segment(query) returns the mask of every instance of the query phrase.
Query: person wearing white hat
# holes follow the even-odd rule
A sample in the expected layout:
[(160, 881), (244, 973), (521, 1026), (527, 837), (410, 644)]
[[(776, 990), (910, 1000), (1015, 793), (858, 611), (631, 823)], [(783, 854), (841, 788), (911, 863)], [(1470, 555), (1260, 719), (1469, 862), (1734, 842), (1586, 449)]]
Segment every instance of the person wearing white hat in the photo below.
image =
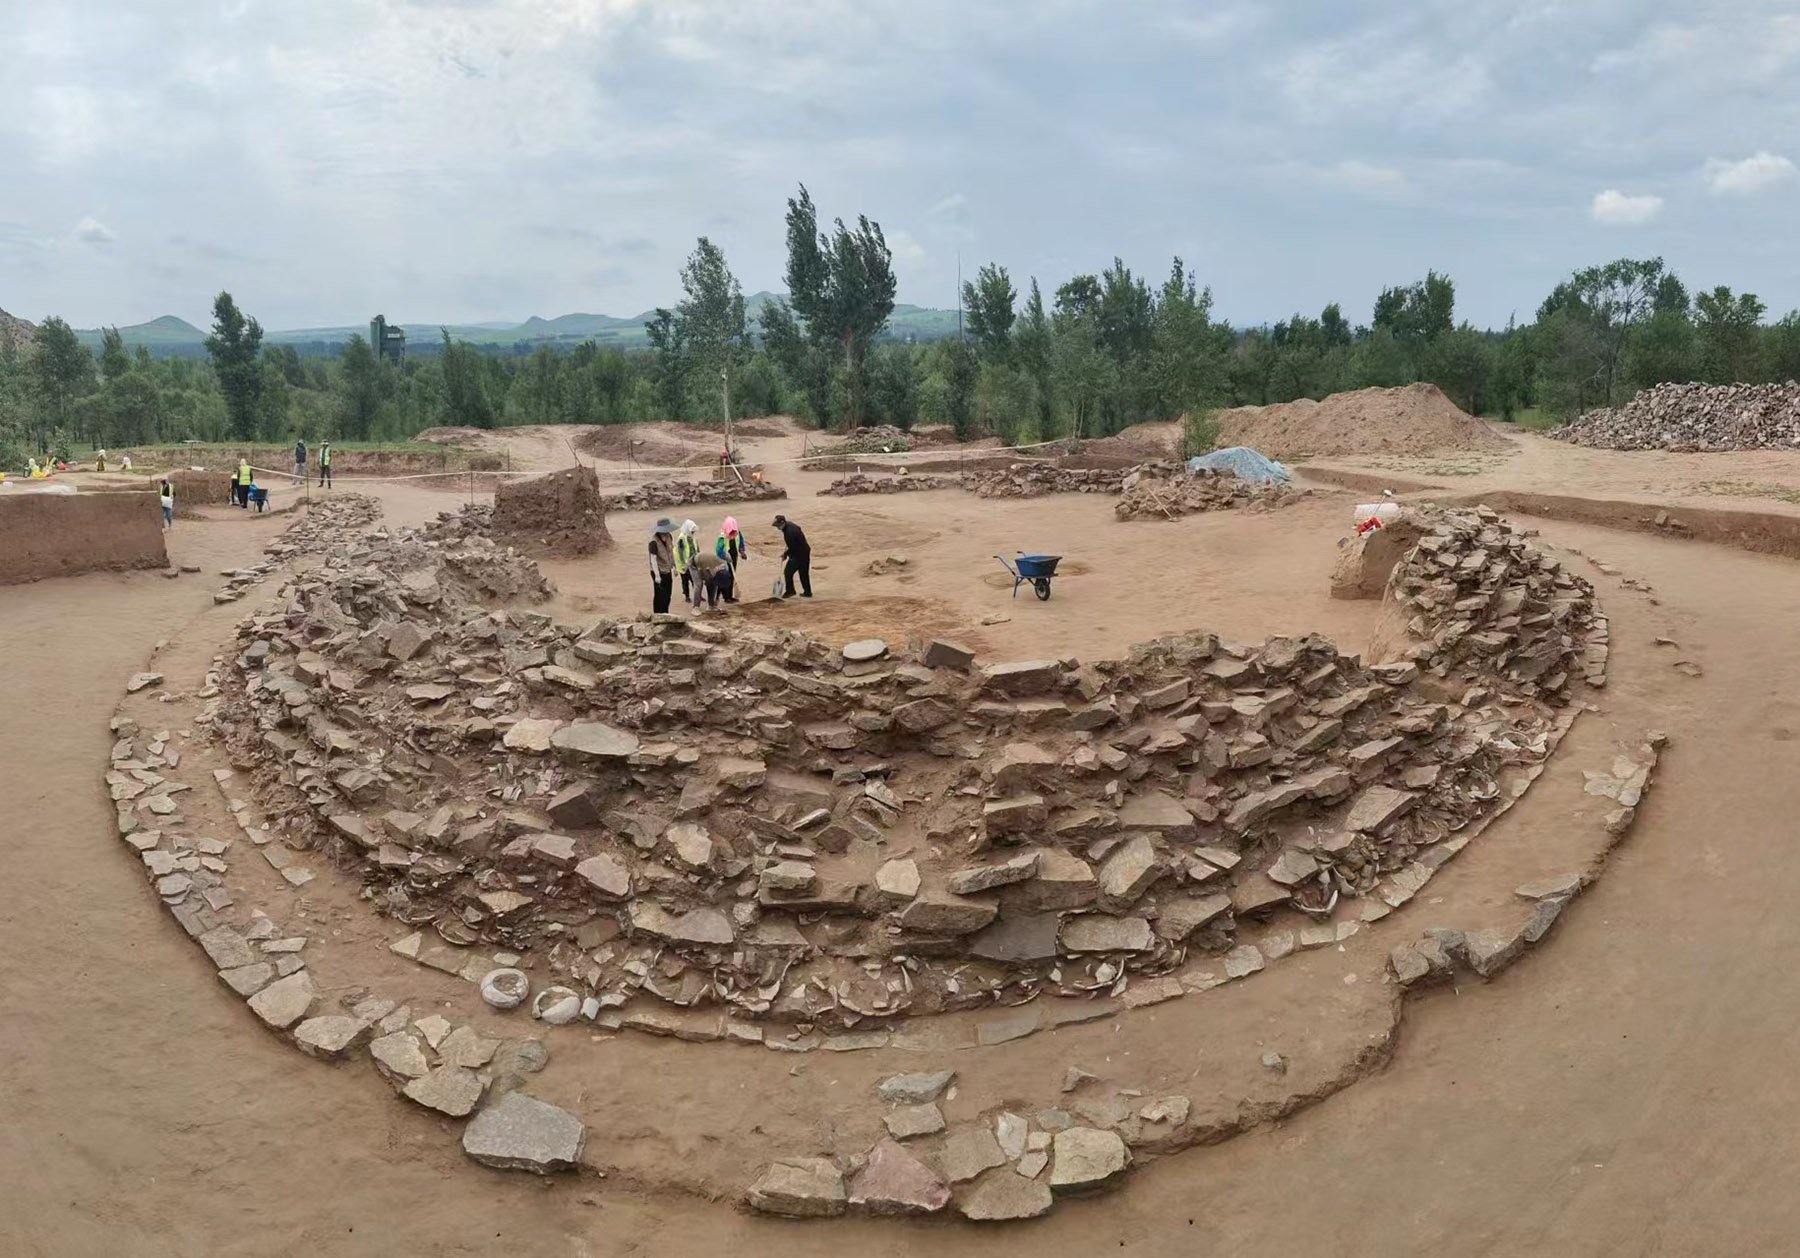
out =
[(648, 547), (649, 566), (653, 584), (653, 613), (663, 614), (670, 611), (674, 571), (673, 534), (676, 527), (668, 517), (662, 517), (654, 524)]

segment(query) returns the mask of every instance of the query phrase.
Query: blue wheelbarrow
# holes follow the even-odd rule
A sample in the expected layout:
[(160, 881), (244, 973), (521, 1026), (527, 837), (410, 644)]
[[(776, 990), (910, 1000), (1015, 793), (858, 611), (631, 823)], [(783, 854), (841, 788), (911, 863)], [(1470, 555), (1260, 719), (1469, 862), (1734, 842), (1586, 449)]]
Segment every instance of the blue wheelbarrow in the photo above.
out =
[(995, 555), (1013, 578), (1013, 595), (1015, 599), (1019, 585), (1027, 583), (1031, 584), (1040, 600), (1048, 600), (1051, 595), (1051, 582), (1061, 557), (1057, 555), (1025, 554), (1021, 552), (1010, 562), (1003, 556)]

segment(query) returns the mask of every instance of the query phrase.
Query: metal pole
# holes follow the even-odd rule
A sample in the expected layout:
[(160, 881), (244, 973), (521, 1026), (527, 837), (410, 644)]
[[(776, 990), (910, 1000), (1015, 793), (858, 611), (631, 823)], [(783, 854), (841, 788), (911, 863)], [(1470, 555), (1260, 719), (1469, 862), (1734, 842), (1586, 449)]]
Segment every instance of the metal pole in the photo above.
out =
[(720, 374), (725, 434), (725, 446), (728, 463), (732, 447), (732, 419), (729, 394), (729, 380), (728, 369), (721, 367)]

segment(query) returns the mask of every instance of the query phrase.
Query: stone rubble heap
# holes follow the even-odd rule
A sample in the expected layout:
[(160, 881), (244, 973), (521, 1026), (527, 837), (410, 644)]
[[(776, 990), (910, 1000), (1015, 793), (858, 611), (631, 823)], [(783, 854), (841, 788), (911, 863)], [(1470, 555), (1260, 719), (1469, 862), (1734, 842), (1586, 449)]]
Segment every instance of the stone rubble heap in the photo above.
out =
[(1486, 507), (1469, 510), (1409, 509), (1411, 518), (1429, 529), (1389, 577), (1383, 629), (1377, 633), (1378, 646), (1398, 622), (1404, 625), (1402, 656), (1427, 670), (1431, 678), (1465, 690), (1458, 696), (1471, 707), (1494, 696), (1507, 703), (1528, 702), (1545, 693), (1562, 693), (1569, 678), (1581, 674), (1590, 684), (1603, 685), (1609, 647), (1606, 621), (1593, 615), (1592, 586), (1530, 543), (1527, 535)]
[[(201, 947), (220, 979), (267, 1029), (310, 1056), (326, 1059), (364, 1058), (407, 1099), (452, 1118), (473, 1113), (485, 1094), (492, 1099), (464, 1132), (468, 1156), (491, 1166), (545, 1173), (572, 1168), (581, 1156), (586, 1130), (576, 1117), (515, 1090), (549, 1061), (542, 1041), (486, 1039), (470, 1025), (456, 1025), (437, 1013), (416, 1015), (410, 1007), (357, 987), (328, 1003), (308, 966), (309, 922), (240, 903), (226, 882), (234, 863), (259, 857), (296, 891), (317, 875), (256, 809), (235, 795), (242, 783), (235, 771), (220, 768), (212, 773), (238, 833), (227, 839), (199, 833), (185, 809), (192, 787), (173, 776), (187, 759), (169, 730), (146, 731), (131, 716), (119, 715), (109, 725), (115, 738), (105, 783), (117, 811), (117, 831), (179, 927)], [(139, 693), (163, 681), (159, 674), (142, 674), (128, 682), (127, 693)], [(222, 656), (201, 693), (217, 692)]]
[(1092, 493), (1117, 494), (1136, 477), (1177, 477), (1184, 474), (1180, 464), (1170, 461), (1155, 461), (1124, 469), (1069, 469), (1045, 462), (1020, 462), (1002, 468), (966, 472), (960, 476), (867, 474), (860, 471), (835, 481), (820, 493), (836, 496), (962, 488), (984, 498), (1028, 498), (1057, 493)]
[(1626, 450), (1659, 449), (1688, 452), (1757, 449), (1786, 449), (1800, 446), (1800, 383), (1792, 381), (1781, 384), (1731, 384), (1665, 383), (1637, 393), (1622, 407), (1591, 410), (1549, 436), (1587, 447)]
[(788, 497), (785, 489), (767, 482), (739, 481), (734, 477), (728, 480), (708, 481), (674, 480), (654, 481), (607, 497), (607, 509), (619, 511), (647, 511), (689, 506), (781, 499)]
[(297, 557), (318, 552), (338, 543), (342, 538), (360, 531), (380, 517), (381, 507), (379, 500), (359, 493), (347, 492), (315, 500), (265, 548), (263, 559), (251, 567), (221, 570), (224, 583), (213, 597), (216, 604), (235, 602), (254, 586), (262, 584), (275, 569)]
[[(462, 513), (427, 529), (344, 540), (286, 588), (284, 608), (244, 622), (212, 721), (292, 845), (321, 851), (360, 876), (378, 909), (413, 931), (395, 951), (477, 982), (491, 967), (475, 945), (532, 955), (568, 990), (551, 1003), (604, 1025), (805, 1050), (831, 1034), (841, 1047), (874, 1047), (905, 1016), (998, 1008), (1012, 1037), (1107, 1002), (1142, 1003), (1218, 986), (1298, 947), (1323, 946), (1406, 900), (1506, 802), (1551, 748), (1572, 665), (1597, 627), (1588, 588), (1491, 521), (1449, 522), (1438, 546), (1418, 549), (1395, 573), (1420, 658), (1367, 668), (1315, 636), (1234, 649), (1201, 632), (1145, 643), (1123, 660), (974, 663), (968, 651), (943, 641), (900, 653), (873, 639), (839, 651), (801, 635), (659, 617), (568, 628), (534, 612), (489, 608), (549, 592), (534, 565), (484, 542), (478, 516)], [(1271, 955), (1243, 938), (1245, 923), (1293, 914), (1300, 931)], [(1482, 610), (1443, 597), (1443, 570), (1480, 582), (1496, 581)], [(1481, 674), (1484, 657), (1505, 670), (1445, 697), (1441, 679)]]
[(858, 472), (834, 481), (819, 492), (822, 496), (851, 496), (869, 494), (883, 494), (964, 488), (964, 479), (955, 476), (870, 474)]
[(1178, 465), (1146, 465), (1132, 470), (1123, 480), (1121, 498), (1114, 508), (1117, 519), (1174, 519), (1183, 515), (1238, 508), (1257, 510), (1289, 505), (1309, 494), (1278, 482), (1254, 482), (1231, 474), (1201, 470), (1190, 474)]
[(1173, 476), (1180, 472), (1180, 465), (1169, 461), (1157, 461), (1126, 469), (1069, 469), (1042, 462), (1018, 462), (1005, 469), (971, 472), (964, 477), (965, 485), (979, 497), (988, 498), (1036, 497), (1056, 493), (1120, 493), (1124, 483), (1134, 475)]

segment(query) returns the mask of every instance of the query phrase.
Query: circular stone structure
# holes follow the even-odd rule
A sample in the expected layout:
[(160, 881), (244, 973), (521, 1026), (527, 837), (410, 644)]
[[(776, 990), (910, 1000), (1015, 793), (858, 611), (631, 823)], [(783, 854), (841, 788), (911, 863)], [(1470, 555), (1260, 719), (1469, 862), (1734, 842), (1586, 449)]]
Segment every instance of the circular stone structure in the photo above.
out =
[[(1123, 659), (976, 662), (952, 643), (896, 654), (874, 640), (839, 651), (800, 634), (658, 617), (566, 627), (522, 606), (550, 592), (534, 564), (492, 543), (476, 514), (447, 515), (426, 529), (364, 534), (368, 513), (343, 500), (290, 528), (252, 584), (302, 553), (318, 556), (248, 618), (210, 676), (199, 720), (229, 820), (289, 890), (390, 923), (382, 982), (361, 982), (348, 944), (338, 985), (365, 993), (326, 1019), (312, 968), (324, 963), (265, 885), (234, 885), (231, 843), (197, 846), (170, 777), (169, 740), (122, 716), (109, 776), (124, 835), (175, 915), (259, 1016), (314, 1054), (366, 1055), (410, 1100), (460, 1117), (544, 1066), (545, 1048), (520, 1025), (415, 1015), (414, 1008), (475, 1009), (498, 973), (535, 974), (540, 1014), (569, 1012), (576, 1027), (541, 1032), (579, 1060), (586, 1035), (618, 1033), (641, 1077), (614, 1104), (702, 1105), (779, 1086), (790, 1053), (849, 1053), (838, 1073), (868, 1086), (869, 1113), (845, 1121), (835, 1163), (817, 1158), (821, 1096), (806, 1089), (715, 1155), (757, 1207), (806, 1217), (860, 1209), (963, 1209), (974, 1218), (1027, 1217), (1061, 1194), (1114, 1182), (1129, 1166), (1322, 1096), (1377, 1061), (1394, 1023), (1383, 980), (1405, 986), (1465, 967), (1487, 975), (1541, 937), (1583, 880), (1552, 877), (1517, 894), (1534, 908), (1515, 930), (1384, 930), (1381, 949), (1334, 978), (1336, 1032), (1320, 1031), (1311, 1001), (1284, 999), (1275, 1014), (1239, 992), (1288, 991), (1403, 906), (1527, 790), (1577, 711), (1581, 686), (1604, 683), (1608, 631), (1587, 583), (1490, 511), (1418, 510), (1416, 543), (1391, 564), (1377, 649), (1367, 662), (1314, 635), (1237, 646), (1197, 631), (1138, 645)], [(1138, 1045), (1185, 1044), (1181, 1074), (1147, 1050), (1137, 1079), (1107, 1079), (1072, 1065), (1115, 1021)], [(745, 1078), (690, 1078), (659, 1095), (652, 1056), (672, 1036), (745, 1061)], [(1617, 802), (1607, 826), (1627, 826), (1655, 759), (1649, 747), (1586, 788)], [(1249, 1065), (1203, 1094), (1186, 1055), (1211, 1036)], [(1292, 1022), (1329, 1050), (1321, 1074), (1258, 1041)], [(985, 1053), (1017, 1066), (949, 1086)], [(1015, 1172), (1048, 1194), (989, 1181)]]

